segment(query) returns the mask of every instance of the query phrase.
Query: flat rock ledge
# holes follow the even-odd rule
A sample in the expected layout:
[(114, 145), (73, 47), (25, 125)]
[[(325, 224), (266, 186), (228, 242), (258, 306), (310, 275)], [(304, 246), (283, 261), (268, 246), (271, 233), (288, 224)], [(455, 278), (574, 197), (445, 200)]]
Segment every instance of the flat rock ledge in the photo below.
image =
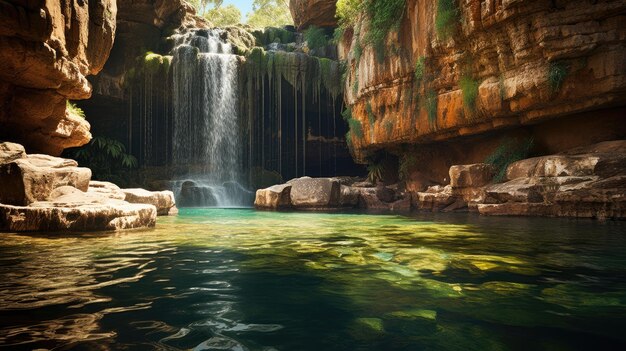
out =
[(152, 192), (142, 189), (121, 189), (113, 183), (90, 180), (92, 172), (87, 168), (78, 167), (76, 161), (45, 155), (27, 155), (19, 144), (0, 143), (0, 232), (78, 232), (111, 231), (154, 227), (157, 215), (173, 215), (178, 213), (172, 191), (160, 191)]
[(359, 208), (373, 210), (384, 210), (399, 211), (410, 210), (410, 195), (398, 192), (396, 187), (375, 186), (366, 182), (356, 183), (352, 178), (319, 178), (303, 177), (290, 180), (285, 184), (275, 185), (265, 189), (260, 189), (256, 191), (255, 205), (256, 209), (277, 210), (289, 210), (287, 209), (314, 211), (322, 211)]
[(357, 208), (361, 209), (405, 211), (410, 209), (432, 212), (476, 212), (482, 215), (497, 216), (532, 216), (610, 219), (626, 219), (626, 140), (615, 140), (574, 149), (558, 154), (531, 158), (511, 163), (506, 170), (506, 178), (501, 182), (494, 182), (495, 169), (487, 164), (454, 165), (449, 170), (450, 184), (434, 185), (420, 191), (408, 193), (397, 186), (375, 186), (367, 182), (347, 181), (343, 178), (313, 178), (305, 177), (292, 180), (284, 184), (257, 191), (255, 205), (258, 209), (286, 209), (305, 210)]

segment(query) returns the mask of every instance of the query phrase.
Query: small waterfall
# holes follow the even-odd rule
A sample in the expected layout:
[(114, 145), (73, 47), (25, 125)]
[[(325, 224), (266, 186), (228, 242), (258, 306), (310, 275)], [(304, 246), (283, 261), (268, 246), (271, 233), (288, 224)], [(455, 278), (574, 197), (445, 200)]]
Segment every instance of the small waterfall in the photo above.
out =
[(172, 51), (173, 56), (172, 65), (172, 164), (176, 166), (196, 165), (187, 179), (173, 182), (175, 192), (183, 197), (182, 202), (188, 201), (188, 206), (208, 206), (229, 207), (250, 206), (252, 193), (239, 184), (244, 180), (243, 169), (242, 131), (239, 122), (238, 85), (239, 58), (232, 54), (232, 46), (219, 38), (220, 30), (198, 30), (174, 36), (175, 47)]

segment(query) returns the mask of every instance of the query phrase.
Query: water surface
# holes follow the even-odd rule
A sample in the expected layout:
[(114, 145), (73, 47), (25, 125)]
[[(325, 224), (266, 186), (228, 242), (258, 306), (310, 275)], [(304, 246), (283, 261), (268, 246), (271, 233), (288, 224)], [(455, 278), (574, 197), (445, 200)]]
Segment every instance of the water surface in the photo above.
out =
[(184, 209), (178, 217), (160, 218), (155, 230), (83, 235), (4, 235), (0, 236), (0, 348), (14, 349), (143, 350), (438, 350), (570, 350), (626, 347), (626, 223), (555, 219), (487, 218), (470, 215), (417, 215), (413, 217), (385, 215), (257, 212), (253, 210)]

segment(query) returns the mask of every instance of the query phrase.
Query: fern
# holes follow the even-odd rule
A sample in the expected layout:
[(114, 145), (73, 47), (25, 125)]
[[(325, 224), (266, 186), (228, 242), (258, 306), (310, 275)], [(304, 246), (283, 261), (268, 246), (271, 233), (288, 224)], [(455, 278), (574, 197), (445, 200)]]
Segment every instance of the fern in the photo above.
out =
[(85, 119), (86, 117), (84, 111), (73, 103), (68, 100), (66, 102), (66, 110), (68, 113), (81, 118)]

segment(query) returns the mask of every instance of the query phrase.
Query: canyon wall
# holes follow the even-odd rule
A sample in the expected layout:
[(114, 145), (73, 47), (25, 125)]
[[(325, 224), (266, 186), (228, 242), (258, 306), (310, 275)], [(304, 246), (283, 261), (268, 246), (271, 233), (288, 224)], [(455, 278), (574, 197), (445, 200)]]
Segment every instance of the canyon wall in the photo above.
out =
[(294, 20), (295, 27), (299, 30), (303, 30), (312, 25), (319, 27), (334, 27), (337, 25), (337, 21), (335, 17), (336, 1), (330, 0), (290, 0), (289, 5), (290, 11)]
[(626, 2), (621, 0), (590, 1), (528, 0), (505, 1), (497, 0), (424, 1), (407, 0), (399, 29), (388, 34), (382, 53), (366, 41), (371, 30), (368, 16), (361, 14), (355, 26), (344, 33), (339, 56), (347, 61), (348, 69), (345, 87), (345, 97), (355, 124), (360, 124), (363, 133), (352, 133), (353, 152), (357, 160), (365, 163), (382, 150), (402, 158), (409, 154), (416, 155), (419, 171), (435, 182), (445, 183), (448, 169), (452, 164), (481, 162), (506, 139), (533, 139), (537, 153), (553, 153), (585, 144), (626, 137), (626, 71)]
[(0, 138), (23, 143), (29, 151), (59, 155), (64, 148), (83, 145), (91, 139), (89, 124), (80, 116), (68, 109), (66, 101), (85, 99), (91, 97), (92, 89), (86, 77), (97, 74), (104, 66), (112, 46), (115, 33), (117, 8), (115, 0), (70, 1), (66, 0), (1, 0), (0, 5), (0, 100)]

